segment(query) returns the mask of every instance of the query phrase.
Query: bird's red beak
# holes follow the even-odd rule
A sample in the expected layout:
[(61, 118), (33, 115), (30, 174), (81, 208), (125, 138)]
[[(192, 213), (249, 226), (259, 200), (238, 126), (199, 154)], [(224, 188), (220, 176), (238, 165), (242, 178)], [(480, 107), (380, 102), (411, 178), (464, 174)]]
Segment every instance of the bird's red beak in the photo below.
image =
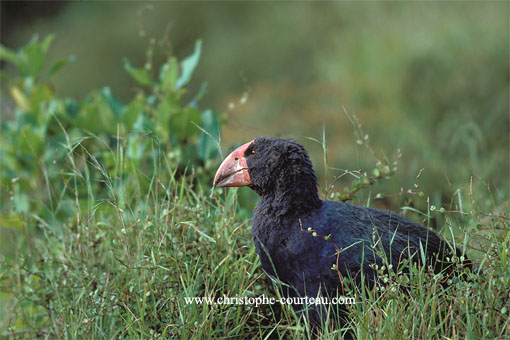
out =
[(217, 171), (214, 180), (214, 186), (219, 187), (238, 187), (252, 184), (248, 171), (248, 168), (246, 160), (244, 156), (246, 150), (253, 142), (253, 140), (236, 149), (224, 159)]

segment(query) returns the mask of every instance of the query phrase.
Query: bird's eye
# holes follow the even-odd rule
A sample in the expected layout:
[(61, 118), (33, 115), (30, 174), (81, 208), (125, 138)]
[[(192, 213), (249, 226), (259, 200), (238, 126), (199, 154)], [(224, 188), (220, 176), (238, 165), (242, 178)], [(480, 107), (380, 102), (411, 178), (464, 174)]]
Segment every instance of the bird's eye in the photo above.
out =
[(255, 150), (251, 150), (249, 154), (251, 156), (255, 155), (256, 154)]

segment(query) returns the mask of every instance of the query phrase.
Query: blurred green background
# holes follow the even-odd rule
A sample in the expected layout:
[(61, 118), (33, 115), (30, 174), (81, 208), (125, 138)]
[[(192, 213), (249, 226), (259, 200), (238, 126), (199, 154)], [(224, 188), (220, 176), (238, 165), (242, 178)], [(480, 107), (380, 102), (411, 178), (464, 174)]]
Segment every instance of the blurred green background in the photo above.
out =
[[(2, 2), (2, 44), (16, 50), (35, 35), (57, 34), (49, 54), (55, 59), (74, 54), (77, 59), (54, 77), (53, 85), (59, 94), (81, 100), (93, 89), (108, 86), (122, 101), (130, 98), (136, 91), (136, 84), (122, 66), (122, 58), (127, 57), (135, 65), (143, 65), (147, 58), (146, 51), (151, 45), (154, 49), (151, 59), (159, 66), (170, 54), (182, 58), (190, 54), (197, 39), (203, 39), (203, 53), (188, 93), (195, 94), (205, 81), (208, 90), (200, 105), (225, 114), (227, 123), (222, 132), (222, 144), (225, 148), (261, 135), (292, 137), (308, 147), (322, 184), (324, 175), (321, 146), (305, 137), (320, 139), (325, 126), (329, 165), (341, 169), (373, 169), (373, 159), (359, 155), (351, 123), (343, 110), (357, 115), (376, 152), (391, 155), (399, 148), (403, 153), (397, 178), (390, 190), (412, 187), (421, 168), (425, 168), (420, 180), (421, 188), (439, 205), (450, 200), (457, 189), (468, 185), (471, 175), (488, 182), (497, 198), (507, 199), (509, 185), (509, 2), (156, 2), (152, 3), (138, 2)], [(2, 112), (8, 116), (9, 99), (2, 88)]]

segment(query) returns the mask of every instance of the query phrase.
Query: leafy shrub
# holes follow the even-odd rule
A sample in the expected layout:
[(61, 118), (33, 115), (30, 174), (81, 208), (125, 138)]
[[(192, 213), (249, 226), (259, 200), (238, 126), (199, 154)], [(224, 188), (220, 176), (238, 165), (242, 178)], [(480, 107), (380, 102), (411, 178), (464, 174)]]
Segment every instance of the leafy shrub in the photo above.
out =
[[(129, 103), (120, 102), (108, 87), (93, 91), (81, 102), (68, 98), (61, 98), (51, 84), (51, 77), (72, 59), (56, 61), (46, 72), (47, 60), (46, 55), (54, 37), (50, 35), (40, 42), (37, 36), (17, 53), (3, 46), (0, 51), (0, 58), (16, 66), (18, 74), (11, 78), (2, 73), (3, 78), (7, 79), (10, 94), (15, 105), (10, 118), (1, 122), (0, 141), (2, 162), (1, 181), (3, 203), (1, 209), (6, 211), (6, 205), (13, 204), (18, 214), (32, 213), (47, 215), (56, 212), (66, 215), (65, 205), (86, 196), (87, 192), (106, 193), (101, 188), (110, 185), (101, 178), (101, 172), (109, 172), (112, 181), (122, 181), (123, 190), (131, 195), (145, 191), (151, 183), (150, 176), (158, 166), (159, 154), (167, 155), (178, 177), (187, 172), (197, 171), (195, 178), (199, 181), (210, 180), (212, 171), (212, 161), (218, 154), (217, 143), (220, 131), (219, 116), (210, 109), (200, 110), (197, 104), (205, 91), (204, 87), (189, 103), (184, 103), (183, 96), (201, 55), (201, 41), (196, 42), (194, 53), (180, 63), (175, 57), (170, 57), (161, 67), (156, 80), (151, 74), (152, 64), (149, 57), (144, 67), (136, 68), (126, 59), (123, 66), (140, 87)], [(118, 168), (110, 150), (125, 149), (124, 169)], [(8, 220), (17, 221), (20, 216), (10, 216)], [(142, 187), (135, 187), (132, 183), (138, 183)], [(88, 185), (79, 186), (78, 181)], [(62, 204), (61, 210), (55, 207)], [(135, 182), (131, 176), (138, 177)], [(125, 169), (137, 169), (129, 172)]]

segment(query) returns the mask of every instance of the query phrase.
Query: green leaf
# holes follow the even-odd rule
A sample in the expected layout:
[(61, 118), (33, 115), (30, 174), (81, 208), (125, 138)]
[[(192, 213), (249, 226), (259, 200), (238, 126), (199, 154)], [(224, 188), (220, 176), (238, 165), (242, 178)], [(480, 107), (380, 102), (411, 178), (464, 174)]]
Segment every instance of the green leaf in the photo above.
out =
[(45, 54), (50, 44), (52, 39), (46, 38), (42, 45), (38, 40), (36, 35), (21, 51), (21, 58), (22, 62), (18, 64), (18, 69), (19, 73), (23, 76), (30, 76), (35, 77), (39, 75), (44, 65), (45, 61)]
[(199, 156), (203, 161), (213, 158), (218, 155), (218, 150), (219, 134), (220, 128), (216, 116), (212, 110), (206, 110), (201, 113), (202, 124), (201, 128), (205, 131), (201, 131), (199, 139)]
[(117, 131), (117, 120), (113, 111), (109, 104), (100, 91), (98, 91), (89, 96), (86, 101), (83, 102), (80, 108), (80, 111), (76, 117), (75, 126), (82, 130), (94, 131), (95, 134), (100, 134), (104, 133), (114, 135)]
[(136, 95), (135, 99), (128, 104), (124, 106), (124, 110), (120, 119), (122, 123), (127, 129), (129, 131), (131, 130), (134, 124), (138, 118), (139, 114), (144, 111), (145, 107), (144, 105), (145, 99), (144, 94), (140, 92)]
[(49, 72), (49, 76), (53, 76), (55, 74), (62, 68), (68, 64), (75, 61), (77, 57), (73, 56), (69, 56), (69, 57), (65, 59), (57, 60), (51, 67)]
[(192, 122), (194, 122), (198, 124), (201, 123), (200, 111), (196, 109), (190, 107), (186, 107), (170, 115), (169, 120), (169, 128), (171, 137), (176, 137), (181, 140), (187, 139), (198, 133), (198, 131)]
[(141, 113), (138, 117), (137, 121), (134, 123), (133, 128), (134, 130), (143, 131), (149, 131), (153, 132), (156, 130), (154, 124), (144, 115), (146, 114)]
[(176, 58), (172, 57), (164, 64), (162, 66), (160, 70), (160, 76), (161, 90), (164, 92), (171, 91), (175, 90), (178, 77), (178, 63)]
[(72, 117), (76, 117), (80, 109), (80, 107), (76, 101), (72, 99), (69, 98), (64, 101), (65, 109), (65, 111), (68, 115)]
[(181, 65), (181, 74), (176, 84), (176, 89), (179, 89), (188, 84), (191, 78), (200, 58), (202, 42), (201, 40), (198, 40), (195, 45), (195, 49), (193, 54), (184, 60)]
[(170, 118), (180, 107), (174, 103), (171, 96), (167, 96), (164, 100), (161, 100), (155, 111), (155, 115), (157, 127), (158, 135), (164, 142), (168, 141), (169, 135), (170, 122)]
[(16, 65), (18, 65), (21, 61), (20, 57), (13, 51), (6, 47), (2, 45), (0, 45), (0, 60), (4, 60), (12, 63)]
[(104, 87), (100, 92), (101, 96), (105, 99), (115, 117), (118, 119), (121, 117), (123, 111), (124, 105), (124, 104), (117, 99), (113, 94), (110, 88), (108, 87)]
[(44, 40), (41, 44), (41, 49), (44, 54), (46, 54), (49, 48), (55, 37), (55, 34), (49, 34)]
[(30, 103), (32, 111), (36, 118), (39, 126), (45, 125), (51, 116), (47, 109), (44, 109), (41, 105), (44, 103), (48, 103), (53, 99), (54, 92), (50, 85), (46, 83), (39, 83), (34, 87), (29, 96)]
[(129, 74), (140, 84), (146, 86), (150, 85), (155, 83), (153, 79), (151, 77), (147, 69), (143, 68), (136, 68), (131, 65), (128, 59), (124, 58), (124, 67)]
[(127, 142), (126, 155), (128, 159), (138, 160), (142, 159), (144, 152), (147, 147), (147, 140), (143, 140), (140, 135), (141, 134), (131, 134)]
[(22, 127), (20, 131), (20, 135), (21, 139), (18, 145), (18, 150), (23, 152), (29, 155), (38, 156), (43, 152), (45, 145), (44, 137), (46, 129), (45, 126), (36, 127), (27, 124)]

